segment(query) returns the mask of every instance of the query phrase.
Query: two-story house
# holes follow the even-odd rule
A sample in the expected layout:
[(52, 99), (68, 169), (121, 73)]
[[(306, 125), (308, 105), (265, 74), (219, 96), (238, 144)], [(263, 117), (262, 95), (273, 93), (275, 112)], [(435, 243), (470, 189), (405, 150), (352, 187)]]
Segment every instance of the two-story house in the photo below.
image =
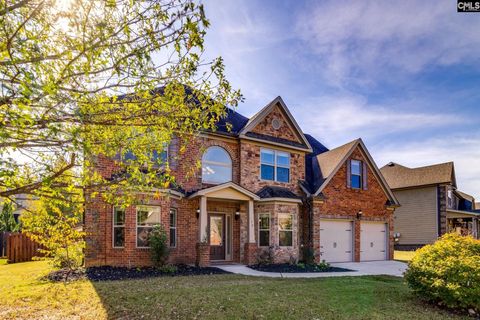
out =
[(479, 239), (480, 221), (480, 213), (475, 211), (475, 198), (458, 190), (455, 175), (454, 163), (450, 162), (415, 168), (410, 168), (391, 162), (380, 169), (390, 187), (402, 206), (395, 211), (394, 233), (396, 240), (396, 247), (400, 249), (414, 249), (435, 242), (439, 237), (448, 232), (456, 232), (463, 235), (471, 235)]
[[(305, 248), (311, 248), (316, 261), (325, 260), (331, 262), (393, 259), (393, 213), (398, 203), (360, 138), (330, 151), (312, 136), (304, 134), (281, 98), (278, 97), (249, 119), (232, 110), (218, 123), (216, 132), (201, 132), (190, 140), (188, 152), (178, 153), (178, 141), (173, 140), (165, 156), (180, 188), (162, 190), (162, 196), (156, 197), (140, 194), (138, 204), (125, 209), (104, 203), (99, 196), (87, 199), (85, 210), (85, 227), (87, 234), (86, 266), (101, 265), (134, 266), (149, 264), (148, 234), (154, 224), (162, 224), (168, 231), (171, 249), (170, 262), (204, 265), (214, 261), (253, 264), (261, 251), (269, 250), (277, 263), (301, 259)], [(107, 177), (115, 171), (115, 159), (99, 157), (95, 163), (96, 171)], [(186, 173), (199, 161), (201, 165), (193, 176)]]

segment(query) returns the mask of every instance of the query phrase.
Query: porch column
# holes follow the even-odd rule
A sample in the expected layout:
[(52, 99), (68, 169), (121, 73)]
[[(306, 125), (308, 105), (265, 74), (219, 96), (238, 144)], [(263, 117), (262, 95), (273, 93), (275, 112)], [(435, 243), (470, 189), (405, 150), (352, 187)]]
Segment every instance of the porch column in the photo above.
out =
[(478, 239), (479, 237), (478, 223), (478, 219), (476, 218), (472, 218), (472, 234), (475, 239)]
[(254, 211), (254, 204), (253, 200), (249, 200), (248, 203), (248, 235), (249, 243), (255, 243), (255, 230)]
[(200, 199), (200, 204), (199, 225), (199, 242), (208, 241), (207, 232), (207, 219), (208, 221), (207, 212), (207, 197), (205, 196), (201, 196)]

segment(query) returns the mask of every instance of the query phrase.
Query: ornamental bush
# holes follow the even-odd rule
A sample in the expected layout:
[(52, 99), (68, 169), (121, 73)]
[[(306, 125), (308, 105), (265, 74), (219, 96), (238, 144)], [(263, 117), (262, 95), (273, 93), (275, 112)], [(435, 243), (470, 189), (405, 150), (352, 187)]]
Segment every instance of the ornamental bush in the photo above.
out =
[(149, 235), (149, 240), (148, 238), (151, 254), (151, 258), (153, 263), (155, 267), (162, 267), (166, 265), (170, 253), (170, 249), (168, 245), (168, 239), (166, 231), (162, 225), (155, 225)]
[(455, 234), (446, 234), (433, 244), (425, 246), (417, 251), (410, 263), (405, 275), (406, 281), (416, 294), (429, 301), (441, 304), (450, 308), (473, 309), (480, 311), (480, 240), (476, 240), (471, 237), (465, 237)]

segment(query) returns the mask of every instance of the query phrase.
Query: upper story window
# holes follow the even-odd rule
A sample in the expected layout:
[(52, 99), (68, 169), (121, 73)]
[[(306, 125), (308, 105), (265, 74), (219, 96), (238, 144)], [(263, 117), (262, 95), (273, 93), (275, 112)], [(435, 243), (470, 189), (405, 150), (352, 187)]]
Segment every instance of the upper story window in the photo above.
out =
[(289, 183), (290, 165), (290, 154), (287, 152), (262, 148), (260, 157), (261, 159), (261, 173), (260, 175), (262, 180), (269, 180)]
[[(168, 144), (165, 143), (160, 151), (156, 150), (147, 153), (151, 160), (156, 165), (164, 165), (167, 163), (168, 159)], [(137, 160), (137, 156), (131, 151), (127, 151), (124, 155), (123, 157), (123, 161), (133, 161)]]
[(362, 162), (358, 160), (351, 160), (350, 173), (350, 183), (351, 187), (357, 189), (361, 189), (362, 187)]
[(229, 155), (226, 150), (220, 147), (216, 146), (212, 146), (205, 151), (202, 158), (202, 182), (207, 183), (218, 184), (230, 181), (232, 180), (232, 161)]

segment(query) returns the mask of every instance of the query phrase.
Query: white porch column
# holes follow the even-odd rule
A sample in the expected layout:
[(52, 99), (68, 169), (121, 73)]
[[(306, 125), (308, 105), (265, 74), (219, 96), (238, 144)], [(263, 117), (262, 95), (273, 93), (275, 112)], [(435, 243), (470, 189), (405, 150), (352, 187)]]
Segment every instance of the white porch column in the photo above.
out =
[(249, 243), (255, 243), (255, 230), (254, 211), (254, 204), (253, 200), (249, 200), (248, 203), (248, 235)]
[(207, 235), (207, 218), (208, 220), (207, 213), (207, 197), (205, 196), (201, 196), (200, 199), (200, 204), (199, 225), (199, 242), (201, 242), (205, 240), (208, 240)]

